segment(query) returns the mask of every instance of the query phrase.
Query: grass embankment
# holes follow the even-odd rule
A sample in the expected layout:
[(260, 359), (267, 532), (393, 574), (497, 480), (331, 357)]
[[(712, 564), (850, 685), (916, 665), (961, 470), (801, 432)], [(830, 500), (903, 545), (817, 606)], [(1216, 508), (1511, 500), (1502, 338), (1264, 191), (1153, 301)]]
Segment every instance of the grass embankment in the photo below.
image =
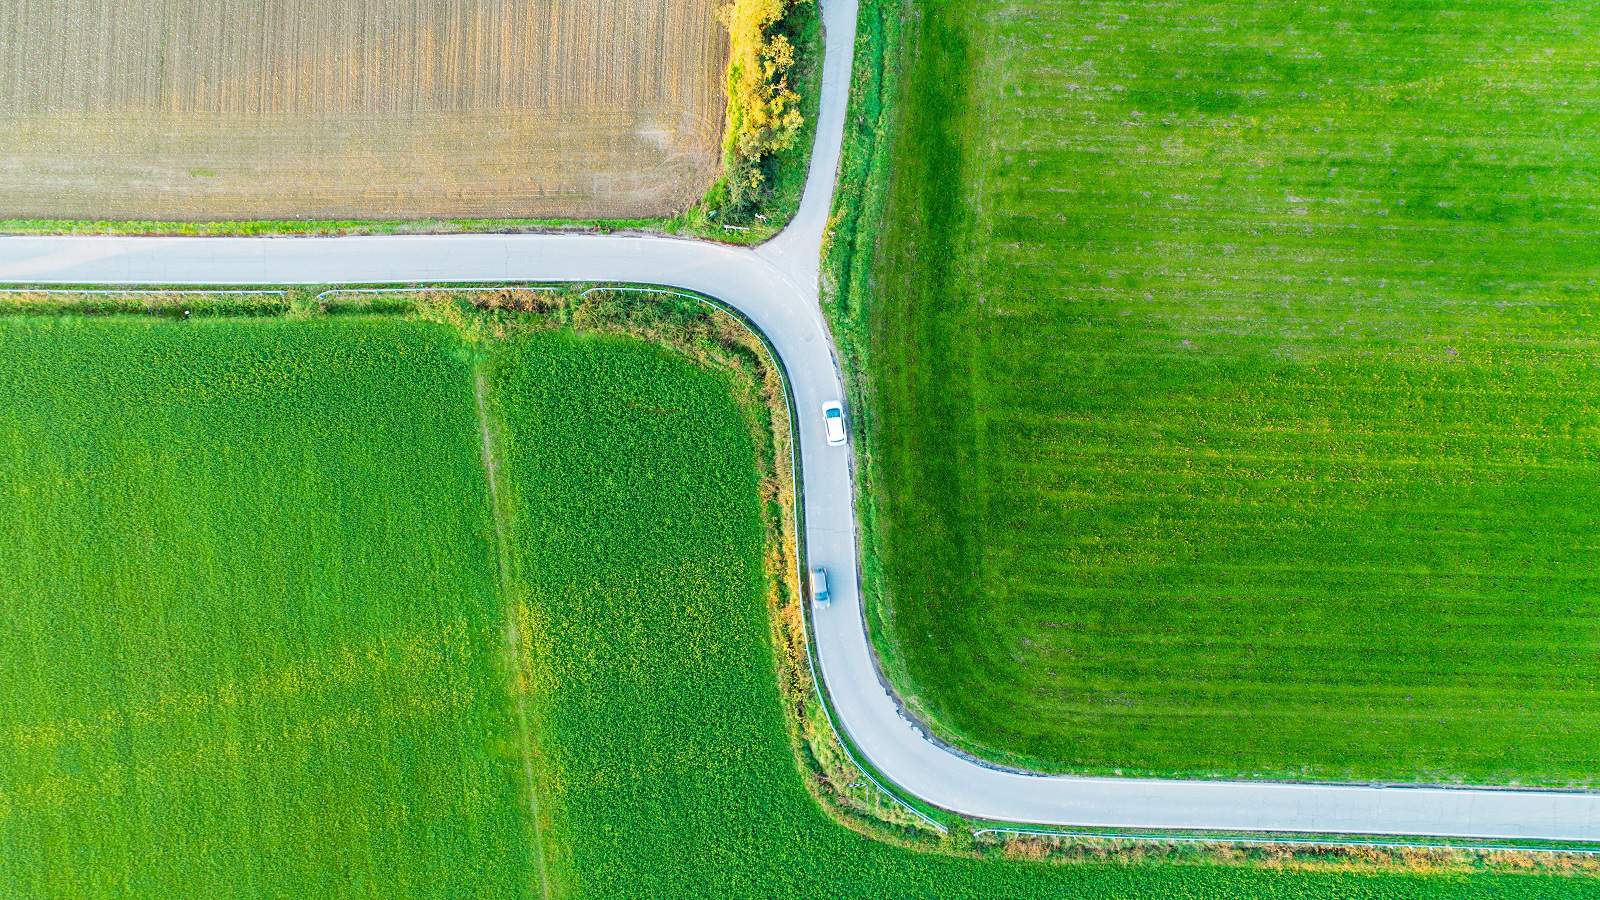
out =
[[(27, 896), (358, 894), (381, 896), (641, 896), (866, 896), (1569, 897), (1600, 893), (1594, 882), (1524, 876), (1352, 874), (1184, 865), (1069, 865), (921, 853), (870, 840), (830, 821), (796, 772), (773, 647), (766, 559), (774, 503), (756, 464), (764, 438), (751, 403), (763, 386), (715, 363), (717, 330), (680, 307), (665, 320), (605, 302), (577, 309), (535, 297), (521, 317), (471, 315), (446, 302), (354, 301), (333, 317), (295, 296), (293, 317), (182, 318), (37, 316), (0, 318), (0, 381), (9, 396), (0, 424), (6, 658), (0, 728), (11, 762), (0, 775), (0, 892)], [(492, 437), (501, 558), (480, 440)], [(687, 352), (571, 328), (656, 335)], [(524, 766), (533, 766), (540, 829), (531, 829)], [(534, 846), (548, 859), (549, 882), (541, 886)], [(184, 303), (213, 313), (239, 303)], [(474, 384), (485, 387), (481, 428)], [(505, 667), (508, 638), (520, 665)]]
[[(947, 736), (987, 757), (1047, 770), (1594, 786), (1592, 751), (1600, 726), (1600, 581), (1594, 573), (1600, 396), (1592, 388), (1600, 331), (1587, 291), (1598, 270), (1592, 79), (1583, 77), (1581, 50), (1597, 36), (1592, 16), (1492, 0), (1459, 11), (1389, 3), (1355, 12), (1242, 2), (1151, 19), (1124, 2), (923, 3), (882, 73), (895, 77), (892, 157), (857, 155), (868, 189), (889, 185), (885, 210), (836, 237), (837, 325), (866, 403), (866, 463), (888, 601), (873, 604), (875, 639), (898, 686)], [(855, 147), (874, 123), (878, 96), (857, 106)]]

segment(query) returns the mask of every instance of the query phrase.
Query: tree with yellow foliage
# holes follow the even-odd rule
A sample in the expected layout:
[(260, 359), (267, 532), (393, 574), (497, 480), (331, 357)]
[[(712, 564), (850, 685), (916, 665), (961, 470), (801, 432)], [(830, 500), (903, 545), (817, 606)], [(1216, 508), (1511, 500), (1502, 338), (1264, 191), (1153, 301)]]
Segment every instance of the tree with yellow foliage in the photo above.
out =
[(794, 6), (815, 0), (731, 0), (719, 10), (719, 16), (730, 35), (730, 61), (728, 75), (727, 189), (729, 210), (736, 213), (750, 211), (764, 195), (767, 180), (761, 164), (772, 155), (790, 148), (799, 136), (804, 120), (799, 108), (800, 98), (790, 84), (788, 75), (795, 62), (795, 48), (786, 36), (772, 32)]

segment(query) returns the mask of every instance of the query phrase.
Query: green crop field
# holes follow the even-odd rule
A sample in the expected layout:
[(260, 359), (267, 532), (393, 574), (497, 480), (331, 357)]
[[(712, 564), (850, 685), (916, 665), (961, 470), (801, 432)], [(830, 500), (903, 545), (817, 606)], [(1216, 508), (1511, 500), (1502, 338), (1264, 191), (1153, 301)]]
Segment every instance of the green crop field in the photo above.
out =
[(771, 644), (754, 434), (727, 375), (636, 339), (548, 329), (497, 337), (400, 315), (165, 319), (105, 315), (0, 317), (0, 652), (11, 664), (0, 668), (0, 894), (7, 896), (887, 896), (1414, 897), (1583, 895), (1592, 882), (1524, 876), (1311, 873), (1199, 865), (1052, 865), (911, 851), (865, 838), (832, 822), (804, 787), (785, 725)]
[(989, 757), (1050, 770), (1595, 786), (1600, 723), (1600, 221), (1600, 87), (1591, 62), (1600, 19), (1588, 5), (1502, 0), (1311, 5), (1257, 0), (1144, 4), (1115, 0), (924, 3), (908, 22), (883, 233), (866, 298), (857, 280), (840, 329), (858, 333), (885, 599), (875, 607), (875, 637), (898, 684), (954, 741)]
[(448, 329), (379, 318), (309, 322), (38, 317), (0, 320), (0, 627), (0, 895), (293, 896), (336, 882), (367, 894), (526, 895), (536, 873), (503, 639), (469, 363)]

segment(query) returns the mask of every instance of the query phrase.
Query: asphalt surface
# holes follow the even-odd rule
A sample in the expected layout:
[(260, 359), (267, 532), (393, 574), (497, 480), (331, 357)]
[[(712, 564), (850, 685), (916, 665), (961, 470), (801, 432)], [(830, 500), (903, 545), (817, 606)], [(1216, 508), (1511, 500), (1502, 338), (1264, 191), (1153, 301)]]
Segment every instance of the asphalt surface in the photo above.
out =
[(812, 564), (828, 567), (834, 603), (814, 615), (816, 651), (837, 721), (874, 768), (905, 791), (937, 806), (988, 820), (1045, 825), (1477, 837), (1501, 839), (1600, 840), (1600, 793), (1042, 776), (987, 767), (942, 748), (906, 717), (878, 674), (868, 641), (859, 596), (850, 449), (825, 445), (820, 407), (844, 396), (827, 327), (818, 305), (818, 259), (838, 166), (857, 10), (855, 0), (824, 0), (826, 52), (822, 103), (812, 167), (800, 212), (784, 233), (755, 251), (663, 237), (611, 235), (458, 235), (324, 238), (129, 238), (85, 236), (0, 238), (0, 282), (126, 284), (414, 283), (440, 281), (627, 281), (683, 288), (713, 296), (742, 311), (771, 341), (787, 369), (800, 414), (807, 553)]

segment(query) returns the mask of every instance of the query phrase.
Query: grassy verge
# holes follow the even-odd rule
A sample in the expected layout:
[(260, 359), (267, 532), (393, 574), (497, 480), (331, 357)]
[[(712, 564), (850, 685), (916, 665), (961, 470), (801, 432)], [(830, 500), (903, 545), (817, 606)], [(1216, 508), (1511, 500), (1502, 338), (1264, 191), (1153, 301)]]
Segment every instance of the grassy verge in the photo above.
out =
[(866, 200), (841, 203), (830, 261), (835, 328), (853, 373), (867, 518), (869, 610), (884, 667), (913, 707), (959, 745), (991, 759), (1049, 770), (1247, 777), (1594, 785), (1587, 748), (1597, 723), (1594, 610), (1600, 588), (1585, 562), (1599, 523), (1585, 501), (1600, 485), (1592, 444), (1600, 412), (1585, 385), (1597, 331), (1584, 291), (1597, 270), (1593, 226), (1582, 215), (1595, 180), (1584, 116), (1568, 115), (1572, 92), (1587, 93), (1574, 53), (1594, 24), (1581, 16), (1539, 17), (1518, 4), (1484, 2), (1462, 21), (1408, 4), (1384, 4), (1357, 29), (1331, 10), (1302, 43), (1281, 39), (1290, 4), (1226, 4), (1208, 13), (1215, 31), (1133, 15), (1126, 4), (1017, 0), (1002, 7), (931, 3), (906, 14), (901, 49), (859, 71), (854, 166)]
[(245, 220), (202, 222), (93, 220), (38, 220), (0, 219), (0, 233), (30, 235), (98, 234), (141, 236), (202, 236), (206, 237), (288, 235), (312, 236), (527, 232), (563, 231), (605, 233), (621, 231), (672, 230), (676, 219), (601, 220), (596, 221), (573, 219), (443, 219), (345, 220)]

